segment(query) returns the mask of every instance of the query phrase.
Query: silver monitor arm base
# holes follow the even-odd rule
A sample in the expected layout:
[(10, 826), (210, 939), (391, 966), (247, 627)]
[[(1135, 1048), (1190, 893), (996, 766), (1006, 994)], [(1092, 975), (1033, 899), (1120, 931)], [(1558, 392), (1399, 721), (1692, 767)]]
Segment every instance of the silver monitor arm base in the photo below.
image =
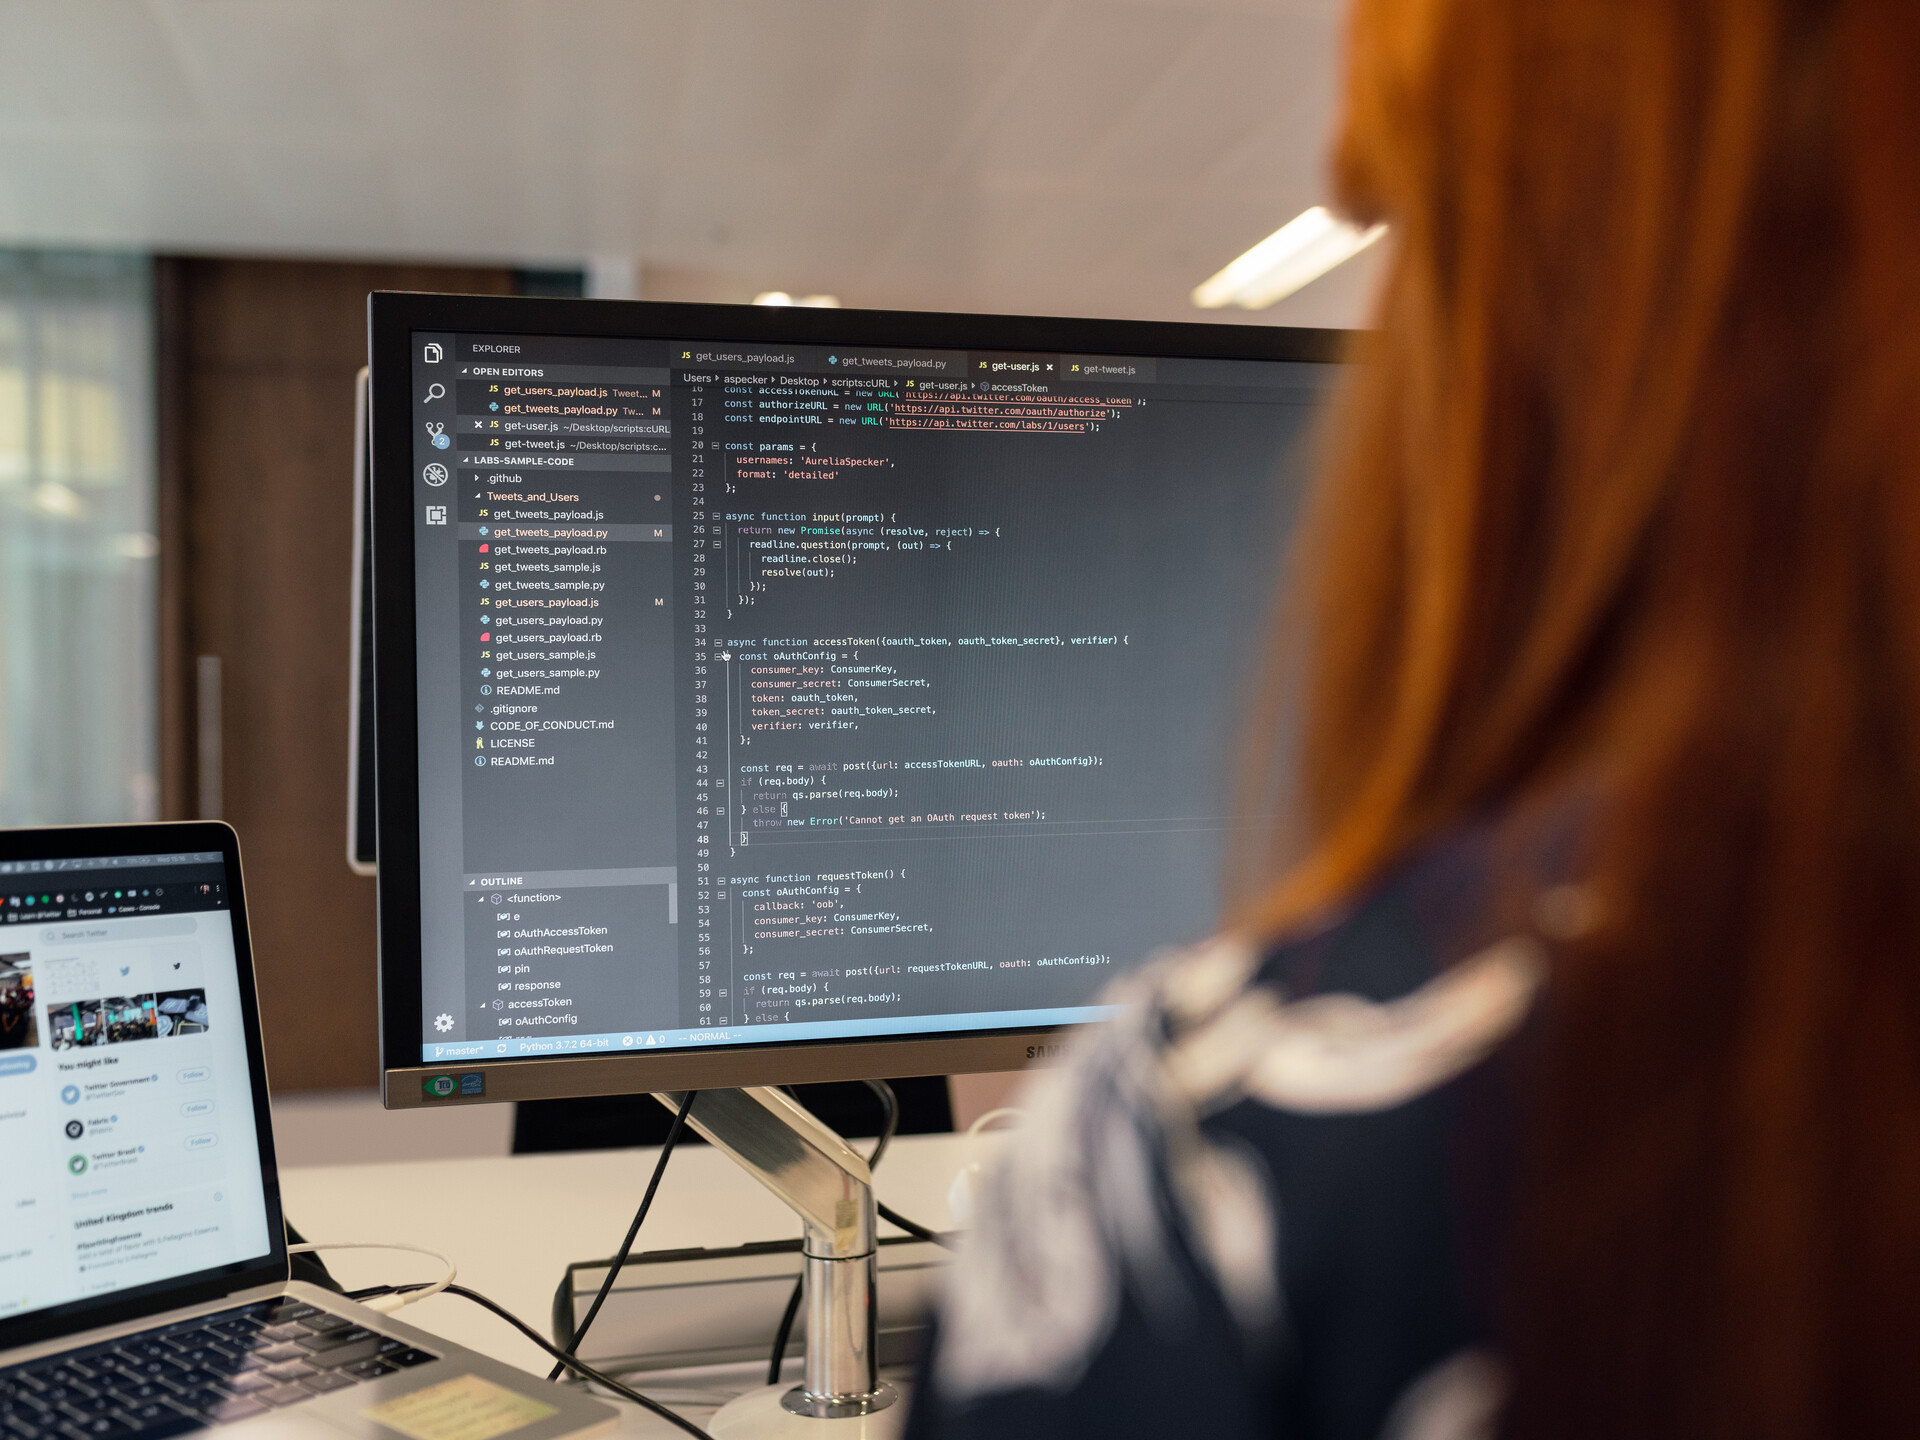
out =
[[(750, 1392), (715, 1414), (709, 1427), (716, 1435), (767, 1431), (769, 1427), (749, 1422), (750, 1414), (768, 1412), (767, 1419), (855, 1420), (873, 1416), (895, 1404), (898, 1392), (879, 1378), (876, 1339), (876, 1215), (870, 1170), (862, 1156), (788, 1095), (771, 1087), (702, 1090), (685, 1122), (750, 1173), (802, 1217), (806, 1315), (804, 1380), (778, 1396), (779, 1410), (771, 1410), (768, 1392)], [(871, 1422), (833, 1429), (844, 1440), (898, 1430), (898, 1411), (882, 1427)], [(685, 1092), (661, 1092), (655, 1097), (678, 1114)]]

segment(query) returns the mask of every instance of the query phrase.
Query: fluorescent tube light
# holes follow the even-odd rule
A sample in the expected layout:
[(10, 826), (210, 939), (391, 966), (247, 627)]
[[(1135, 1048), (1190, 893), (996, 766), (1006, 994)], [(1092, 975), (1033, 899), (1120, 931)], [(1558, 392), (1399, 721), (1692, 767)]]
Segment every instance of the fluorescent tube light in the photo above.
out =
[(752, 303), (756, 305), (773, 306), (796, 306), (810, 308), (839, 308), (841, 303), (838, 297), (830, 294), (818, 294), (796, 297), (784, 291), (767, 291), (756, 295)]
[(1190, 293), (1195, 307), (1212, 309), (1233, 306), (1259, 310), (1289, 295), (1366, 249), (1387, 232), (1384, 223), (1362, 230), (1342, 220), (1322, 206), (1310, 208), (1240, 256)]

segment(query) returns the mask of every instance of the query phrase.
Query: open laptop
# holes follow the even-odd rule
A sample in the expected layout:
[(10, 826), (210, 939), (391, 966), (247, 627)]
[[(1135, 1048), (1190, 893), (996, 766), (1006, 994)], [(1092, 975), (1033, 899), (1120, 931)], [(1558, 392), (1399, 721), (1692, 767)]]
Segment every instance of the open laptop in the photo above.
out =
[(610, 1431), (619, 1419), (612, 1407), (442, 1340), (319, 1287), (290, 1281), (236, 835), (218, 822), (0, 831), (0, 1436), (7, 1440), (146, 1440), (203, 1430), (415, 1440), (555, 1440)]

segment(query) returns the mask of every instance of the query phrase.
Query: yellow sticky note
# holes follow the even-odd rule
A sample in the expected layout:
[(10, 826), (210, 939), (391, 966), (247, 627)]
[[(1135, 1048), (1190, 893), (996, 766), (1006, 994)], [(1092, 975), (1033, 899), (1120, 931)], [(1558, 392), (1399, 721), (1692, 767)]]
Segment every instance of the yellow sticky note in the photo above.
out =
[(476, 1375), (468, 1374), (393, 1398), (363, 1411), (365, 1416), (414, 1440), (488, 1440), (557, 1413), (556, 1407), (504, 1388)]

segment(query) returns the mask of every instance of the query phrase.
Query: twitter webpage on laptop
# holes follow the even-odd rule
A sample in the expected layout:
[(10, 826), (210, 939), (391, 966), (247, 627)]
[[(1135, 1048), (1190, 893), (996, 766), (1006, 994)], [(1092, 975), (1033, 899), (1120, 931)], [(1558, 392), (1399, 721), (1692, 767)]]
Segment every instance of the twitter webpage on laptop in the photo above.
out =
[(262, 1256), (270, 1250), (236, 962), (229, 876), (220, 851), (0, 862), (0, 1319)]

